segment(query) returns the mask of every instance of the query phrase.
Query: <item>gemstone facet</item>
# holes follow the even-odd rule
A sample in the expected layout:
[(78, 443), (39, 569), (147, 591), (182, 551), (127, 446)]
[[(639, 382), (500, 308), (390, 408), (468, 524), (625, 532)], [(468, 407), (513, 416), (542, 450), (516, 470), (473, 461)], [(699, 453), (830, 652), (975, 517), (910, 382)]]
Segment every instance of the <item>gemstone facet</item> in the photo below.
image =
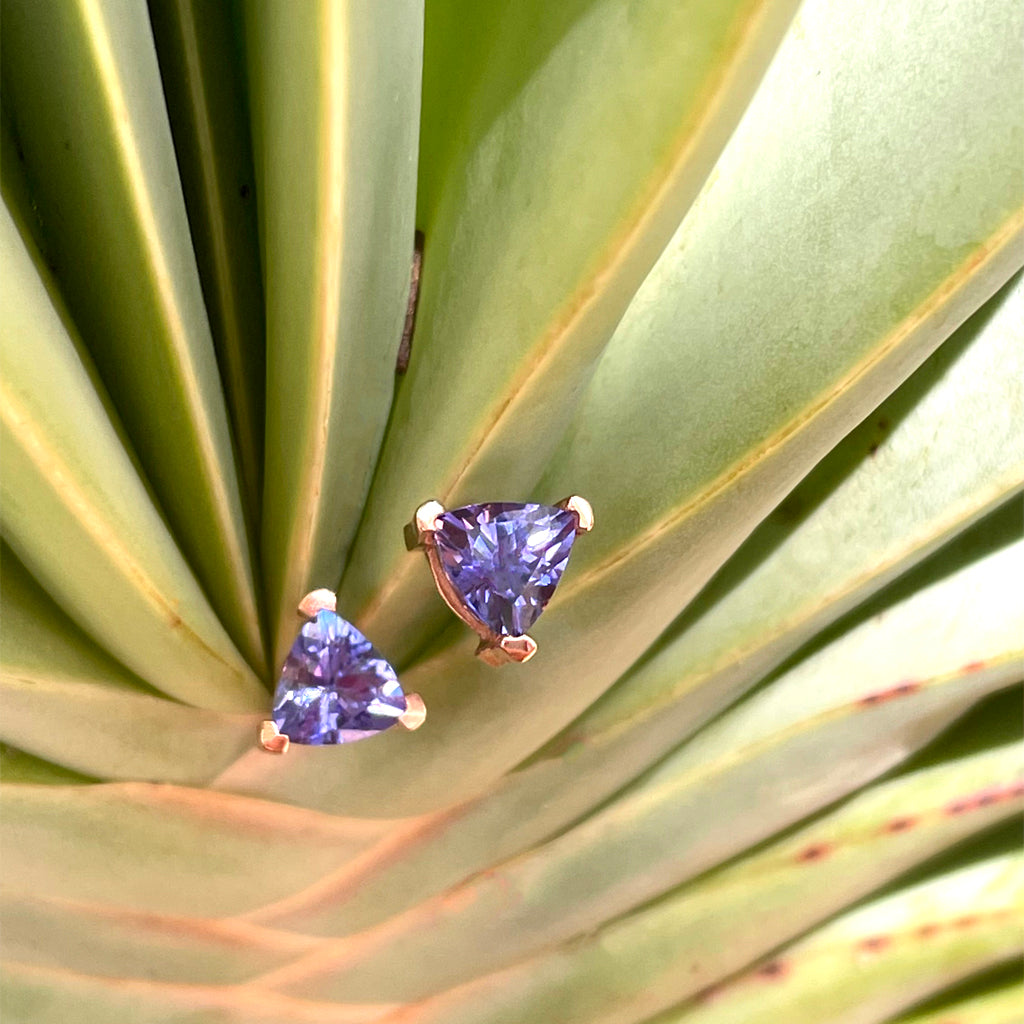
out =
[(357, 629), (334, 612), (324, 609), (302, 627), (285, 661), (275, 693), (272, 717), (281, 732), (294, 743), (317, 745), (348, 743), (365, 738), (392, 726), (407, 709), (406, 698), (393, 668)]
[(476, 504), (446, 512), (438, 518), (434, 541), (441, 566), (450, 582), (477, 618), (494, 633), (503, 636), (521, 636), (532, 626), (550, 600), (566, 567), (577, 532), (577, 514), (564, 508), (534, 504), (496, 502)]

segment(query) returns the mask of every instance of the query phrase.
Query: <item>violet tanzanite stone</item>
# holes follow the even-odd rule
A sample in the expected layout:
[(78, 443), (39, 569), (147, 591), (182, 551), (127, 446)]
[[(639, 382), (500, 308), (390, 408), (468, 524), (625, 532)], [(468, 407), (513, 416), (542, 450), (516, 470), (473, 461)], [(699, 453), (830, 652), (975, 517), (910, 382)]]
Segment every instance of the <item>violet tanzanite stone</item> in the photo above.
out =
[(564, 572), (576, 535), (577, 517), (572, 511), (545, 505), (495, 502), (476, 504), (446, 512), (440, 516), (434, 538), (439, 560), (447, 576), (474, 614), (496, 634), (518, 637), (526, 633), (547, 605)]
[(324, 609), (302, 627), (285, 661), (274, 697), (273, 719), (281, 733), (295, 743), (317, 745), (346, 743), (365, 738), (392, 726), (406, 710), (406, 699), (393, 668), (357, 629), (334, 612)]

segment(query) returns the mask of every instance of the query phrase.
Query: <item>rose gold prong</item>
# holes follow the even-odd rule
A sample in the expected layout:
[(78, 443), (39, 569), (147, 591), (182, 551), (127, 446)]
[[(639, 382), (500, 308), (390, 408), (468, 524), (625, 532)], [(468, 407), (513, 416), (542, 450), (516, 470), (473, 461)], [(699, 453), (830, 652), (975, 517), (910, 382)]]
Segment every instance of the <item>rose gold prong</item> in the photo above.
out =
[(537, 643), (527, 635), (521, 636), (505, 636), (482, 639), (476, 651), (476, 655), (487, 664), (494, 666), (499, 666), (510, 663), (523, 663), (531, 659), (537, 651)]
[(310, 619), (314, 618), (322, 610), (336, 611), (337, 599), (333, 591), (326, 589), (317, 589), (307, 594), (300, 602), (298, 606), (299, 614)]
[(557, 507), (569, 510), (575, 513), (578, 521), (577, 530), (578, 534), (590, 532), (594, 525), (594, 515), (592, 507), (587, 500), (577, 495), (572, 495), (557, 503)]
[(413, 731), (419, 728), (426, 719), (427, 711), (424, 701), (418, 693), (407, 693), (406, 698), (407, 707), (405, 711), (398, 719), (398, 723), (407, 730)]
[(276, 723), (270, 719), (261, 723), (259, 737), (259, 741), (264, 750), (277, 754), (284, 754), (289, 750), (290, 738), (280, 732)]
[(431, 535), (435, 532), (437, 519), (445, 512), (444, 506), (435, 499), (424, 503), (417, 509), (413, 521), (405, 527), (405, 537), (408, 550), (412, 550), (425, 546)]

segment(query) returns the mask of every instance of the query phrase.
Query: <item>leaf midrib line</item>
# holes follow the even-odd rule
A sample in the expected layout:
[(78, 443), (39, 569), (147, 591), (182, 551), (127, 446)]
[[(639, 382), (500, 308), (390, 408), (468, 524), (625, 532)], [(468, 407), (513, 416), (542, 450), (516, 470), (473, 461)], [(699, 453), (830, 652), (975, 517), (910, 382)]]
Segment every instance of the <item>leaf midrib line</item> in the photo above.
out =
[[(287, 571), (293, 581), (306, 581), (319, 530), (324, 525), (320, 510), (324, 497), (322, 483), (327, 462), (330, 419), (336, 372), (337, 333), (340, 316), (342, 258), (345, 230), (343, 213), (346, 143), (351, 115), (346, 75), (351, 49), (342, 4), (319, 3), (323, 21), (319, 62), (326, 96), (321, 94), (319, 108), (321, 130), (317, 133), (320, 143), (317, 165), (323, 171), (318, 176), (318, 215), (315, 220), (321, 229), (315, 238), (316, 264), (322, 271), (318, 276), (313, 337), (316, 364), (312, 374), (306, 423), (314, 427), (315, 437), (305, 450), (299, 488), (300, 511), (291, 528)], [(282, 594), (276, 595), (279, 606), (292, 586), (286, 577)]]

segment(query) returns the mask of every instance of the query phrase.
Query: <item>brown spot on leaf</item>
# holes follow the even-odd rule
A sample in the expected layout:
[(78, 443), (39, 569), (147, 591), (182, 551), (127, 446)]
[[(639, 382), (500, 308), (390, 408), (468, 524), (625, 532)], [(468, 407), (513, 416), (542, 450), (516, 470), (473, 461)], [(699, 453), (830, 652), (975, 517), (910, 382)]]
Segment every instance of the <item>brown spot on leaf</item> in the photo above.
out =
[(783, 977), (788, 973), (789, 969), (788, 965), (784, 962), (779, 960), (773, 960), (760, 967), (756, 972), (756, 976), (767, 979), (775, 979)]
[(911, 816), (904, 816), (891, 819), (885, 826), (884, 830), (891, 833), (898, 833), (906, 831), (915, 826), (919, 820), (915, 817)]
[(932, 938), (942, 930), (937, 923), (931, 922), (918, 927), (916, 934), (917, 934), (919, 938), (925, 939)]
[(863, 939), (859, 944), (859, 948), (864, 951), (871, 952), (877, 952), (885, 948), (891, 944), (891, 937), (886, 935), (876, 935)]
[(915, 693), (921, 688), (921, 682), (914, 680), (906, 680), (893, 687), (866, 695), (857, 702), (864, 706), (870, 706)]
[(952, 815), (959, 815), (973, 808), (973, 802), (966, 799), (959, 799), (947, 805), (946, 813)]
[(812, 862), (822, 860), (832, 852), (832, 847), (828, 844), (821, 843), (810, 845), (801, 850), (796, 859), (801, 862)]
[(985, 662), (980, 660), (975, 660), (963, 666), (963, 672), (975, 672), (980, 670), (985, 667)]

